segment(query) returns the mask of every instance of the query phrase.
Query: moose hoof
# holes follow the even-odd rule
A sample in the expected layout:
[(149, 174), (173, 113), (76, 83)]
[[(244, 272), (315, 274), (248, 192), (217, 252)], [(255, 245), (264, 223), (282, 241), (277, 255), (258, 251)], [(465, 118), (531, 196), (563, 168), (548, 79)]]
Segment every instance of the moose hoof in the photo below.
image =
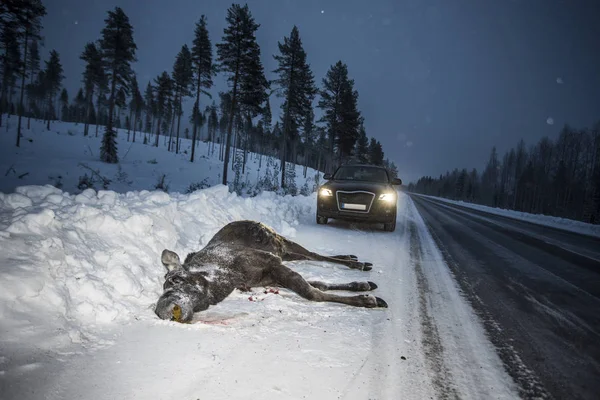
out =
[(362, 270), (365, 271), (371, 271), (372, 269), (372, 265), (374, 264), (366, 262), (365, 262), (364, 261)]
[(376, 297), (377, 307), (384, 308), (388, 308), (388, 304), (382, 299), (378, 297)]
[(367, 282), (369, 285), (369, 290), (374, 290), (378, 288), (378, 286), (373, 282), (369, 281)]

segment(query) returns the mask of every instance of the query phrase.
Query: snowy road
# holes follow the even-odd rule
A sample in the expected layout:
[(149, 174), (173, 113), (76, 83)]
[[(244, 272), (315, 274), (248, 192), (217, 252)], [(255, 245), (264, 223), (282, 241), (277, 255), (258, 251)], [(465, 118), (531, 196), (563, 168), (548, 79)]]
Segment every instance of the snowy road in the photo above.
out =
[[(314, 223), (314, 199), (265, 197), (246, 200), (224, 195), (222, 188), (198, 195), (174, 197), (143, 194), (96, 200), (90, 195), (81, 208), (77, 198), (58, 200), (52, 192), (36, 191), (24, 192), (32, 201), (18, 200), (27, 207), (4, 212), (1, 261), (4, 298), (0, 304), (0, 391), (3, 399), (172, 399), (237, 399), (263, 396), (281, 399), (332, 399), (515, 398), (517, 390), (468, 302), (464, 298), (409, 196), (400, 195), (397, 232), (387, 233), (373, 227), (336, 222), (321, 227)], [(389, 302), (389, 309), (359, 309), (336, 304), (309, 302), (284, 289), (275, 295), (256, 287), (252, 294), (236, 292), (223, 302), (198, 315), (193, 324), (185, 325), (158, 320), (152, 313), (152, 303), (160, 292), (161, 268), (157, 256), (165, 245), (182, 252), (194, 250), (193, 243), (204, 243), (228, 220), (243, 218), (261, 219), (308, 248), (326, 254), (355, 254), (361, 259), (375, 263), (372, 272), (361, 272), (323, 263), (301, 262), (289, 264), (307, 278), (336, 282), (370, 279), (380, 286), (374, 293)], [(87, 212), (94, 217), (94, 223), (81, 223)], [(64, 260), (64, 253), (79, 253)], [(140, 235), (150, 228), (153, 235)], [(141, 222), (146, 228), (132, 229)]]
[(544, 396), (559, 398), (597, 399), (600, 387), (600, 239), (564, 232), (433, 200), (418, 196), (412, 196), (417, 208), (427, 224), (460, 286), (484, 322), (488, 333), (510, 374), (519, 385), (523, 397)]

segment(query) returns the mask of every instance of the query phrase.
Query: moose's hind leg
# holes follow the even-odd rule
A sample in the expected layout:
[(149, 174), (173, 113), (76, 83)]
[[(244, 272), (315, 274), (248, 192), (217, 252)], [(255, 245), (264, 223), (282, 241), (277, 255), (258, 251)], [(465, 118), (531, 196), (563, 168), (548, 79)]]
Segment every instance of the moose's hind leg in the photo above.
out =
[(333, 255), (335, 256), (331, 256), (331, 258), (339, 259), (343, 260), (347, 260), (358, 261), (358, 257), (355, 255)]
[(387, 308), (387, 304), (383, 299), (370, 295), (344, 296), (324, 292), (314, 287), (308, 282), (298, 273), (283, 265), (271, 268), (270, 273), (275, 282), (286, 288), (288, 288), (307, 300), (323, 302), (333, 302), (345, 304), (353, 306), (371, 308), (380, 307)]
[(355, 255), (329, 256), (325, 256), (308, 250), (302, 246), (281, 236), (284, 244), (282, 257), (283, 261), (311, 260), (334, 263), (344, 265), (352, 269), (356, 269), (364, 271), (370, 271), (373, 264), (368, 262), (358, 262)]
[(361, 282), (353, 281), (355, 282), (336, 284), (326, 283), (319, 281), (307, 281), (310, 285), (322, 291), (337, 290), (342, 290), (358, 292), (363, 291), (369, 291), (377, 289), (378, 286), (373, 282)]

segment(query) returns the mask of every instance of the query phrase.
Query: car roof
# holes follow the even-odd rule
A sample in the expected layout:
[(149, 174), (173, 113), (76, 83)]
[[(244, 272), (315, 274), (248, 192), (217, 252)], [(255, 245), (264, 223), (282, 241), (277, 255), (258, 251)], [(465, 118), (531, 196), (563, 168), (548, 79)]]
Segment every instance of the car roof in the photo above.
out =
[(371, 168), (384, 169), (385, 171), (385, 167), (381, 166), (366, 164), (345, 164), (343, 165), (342, 165), (338, 168), (345, 167), (364, 167)]

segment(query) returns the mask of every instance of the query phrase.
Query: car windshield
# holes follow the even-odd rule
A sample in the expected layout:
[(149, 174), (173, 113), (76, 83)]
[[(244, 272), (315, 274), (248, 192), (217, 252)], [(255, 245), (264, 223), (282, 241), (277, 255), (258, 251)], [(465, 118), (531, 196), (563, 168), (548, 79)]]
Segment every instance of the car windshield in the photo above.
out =
[(367, 181), (371, 182), (384, 183), (389, 183), (387, 174), (384, 169), (368, 167), (356, 166), (348, 166), (346, 167), (340, 167), (336, 172), (334, 176), (335, 181), (336, 180)]

